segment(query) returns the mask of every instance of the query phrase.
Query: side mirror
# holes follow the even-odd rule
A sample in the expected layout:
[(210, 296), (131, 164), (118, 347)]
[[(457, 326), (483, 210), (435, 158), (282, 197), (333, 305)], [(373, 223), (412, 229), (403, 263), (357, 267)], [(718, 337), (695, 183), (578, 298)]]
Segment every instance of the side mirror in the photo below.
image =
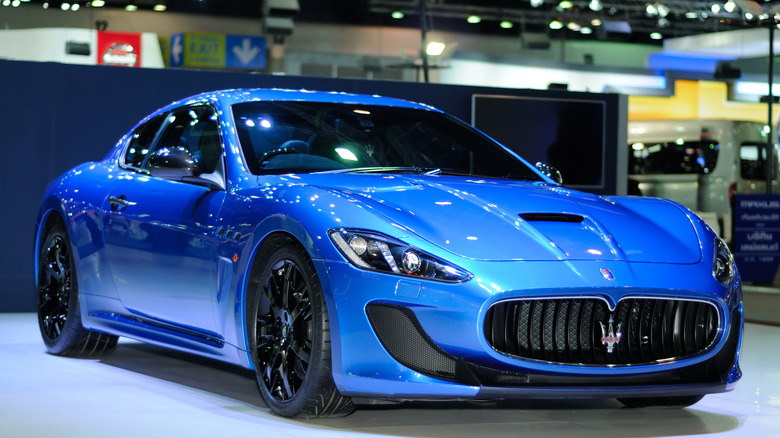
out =
[(193, 155), (183, 146), (171, 146), (167, 147), (163, 147), (155, 151), (149, 159), (148, 169), (153, 176), (165, 178), (178, 179), (186, 177), (194, 177), (200, 174), (197, 158)]
[(537, 162), (535, 165), (536, 168), (543, 173), (543, 174), (559, 184), (563, 184), (563, 179), (560, 171), (556, 168), (545, 163)]

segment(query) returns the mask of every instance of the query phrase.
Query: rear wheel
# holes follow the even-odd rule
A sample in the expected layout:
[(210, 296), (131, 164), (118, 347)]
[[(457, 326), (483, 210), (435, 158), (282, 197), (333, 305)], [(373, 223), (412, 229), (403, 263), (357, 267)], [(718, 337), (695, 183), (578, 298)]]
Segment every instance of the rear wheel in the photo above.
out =
[(50, 354), (75, 357), (99, 357), (111, 353), (116, 347), (118, 337), (86, 330), (82, 325), (78, 297), (78, 284), (71, 246), (64, 226), (58, 222), (49, 228), (43, 239), (39, 255), (39, 269), (37, 281), (37, 309), (39, 326), (46, 349)]
[(660, 407), (663, 408), (684, 408), (692, 405), (700, 401), (705, 396), (701, 395), (694, 395), (692, 396), (658, 397), (632, 398), (618, 398), (618, 401), (630, 408)]
[(306, 418), (349, 415), (355, 409), (349, 398), (341, 396), (335, 386), (332, 376), (329, 322), (323, 293), (314, 267), (306, 252), (289, 241), (265, 247), (258, 255), (250, 275), (247, 305), (247, 322), (248, 336), (255, 366), (258, 386), (264, 400), (272, 411), (281, 416)]

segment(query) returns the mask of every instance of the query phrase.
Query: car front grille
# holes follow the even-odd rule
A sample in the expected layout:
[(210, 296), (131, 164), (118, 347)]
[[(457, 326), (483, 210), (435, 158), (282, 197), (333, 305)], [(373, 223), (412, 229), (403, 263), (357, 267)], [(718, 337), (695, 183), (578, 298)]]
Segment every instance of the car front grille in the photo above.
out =
[(623, 298), (612, 312), (605, 301), (599, 298), (561, 299), (546, 299), (507, 300), (495, 303), (487, 312), (484, 329), (487, 341), (498, 352), (519, 358), (573, 365), (596, 366), (623, 366), (648, 364), (694, 356), (706, 351), (714, 345), (718, 334), (719, 320), (718, 311), (714, 304), (702, 301), (652, 298)]

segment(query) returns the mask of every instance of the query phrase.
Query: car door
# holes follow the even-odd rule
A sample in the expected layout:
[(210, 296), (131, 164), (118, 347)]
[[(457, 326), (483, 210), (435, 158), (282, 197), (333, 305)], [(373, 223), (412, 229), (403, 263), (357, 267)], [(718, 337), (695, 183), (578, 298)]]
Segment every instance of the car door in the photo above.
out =
[[(132, 313), (158, 321), (218, 334), (213, 313), (217, 290), (217, 263), (215, 257), (216, 237), (213, 232), (226, 191), (216, 188), (219, 184), (200, 184), (205, 180), (224, 181), (224, 166), (215, 110), (205, 104), (181, 108), (159, 116), (139, 127), (131, 136), (120, 164), (118, 181), (104, 202), (104, 228), (106, 249), (118, 294), (124, 306)], [(155, 151), (166, 149), (185, 149), (197, 158), (203, 174), (188, 181), (166, 175), (156, 177), (148, 164)]]

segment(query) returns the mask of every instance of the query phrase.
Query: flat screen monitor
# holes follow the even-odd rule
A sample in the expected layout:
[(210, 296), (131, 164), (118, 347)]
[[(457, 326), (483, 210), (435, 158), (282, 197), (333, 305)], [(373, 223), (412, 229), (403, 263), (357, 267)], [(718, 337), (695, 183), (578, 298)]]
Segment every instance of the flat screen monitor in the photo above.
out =
[(555, 167), (562, 173), (564, 185), (577, 189), (600, 192), (605, 186), (605, 143), (606, 102), (598, 100), (561, 99), (490, 95), (473, 95), (471, 124), (521, 156), (533, 165), (539, 161)]

